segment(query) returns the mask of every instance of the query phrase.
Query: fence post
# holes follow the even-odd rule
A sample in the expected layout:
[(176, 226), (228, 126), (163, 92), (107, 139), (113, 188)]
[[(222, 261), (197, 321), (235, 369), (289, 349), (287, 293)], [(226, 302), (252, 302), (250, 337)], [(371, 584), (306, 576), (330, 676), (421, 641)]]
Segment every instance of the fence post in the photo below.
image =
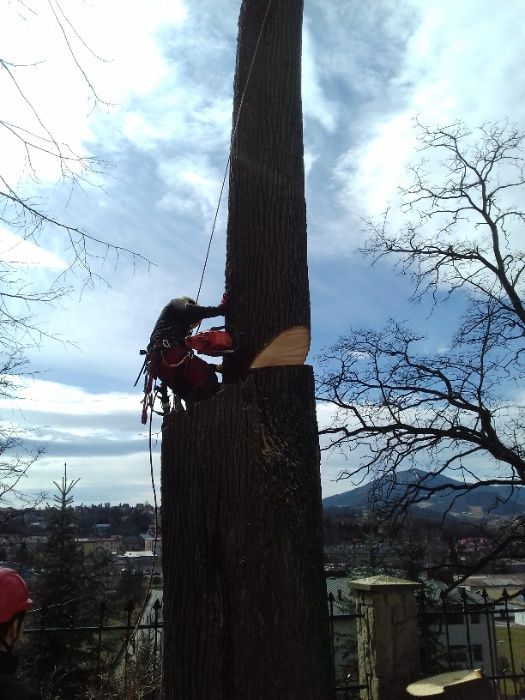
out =
[(414, 592), (421, 584), (388, 576), (372, 576), (349, 582), (349, 586), (354, 590), (359, 615), (357, 630), (359, 673), (359, 683), (367, 688), (360, 693), (363, 700), (399, 700), (407, 697), (405, 690), (407, 685), (418, 677), (420, 666), (417, 624), (417, 605)]

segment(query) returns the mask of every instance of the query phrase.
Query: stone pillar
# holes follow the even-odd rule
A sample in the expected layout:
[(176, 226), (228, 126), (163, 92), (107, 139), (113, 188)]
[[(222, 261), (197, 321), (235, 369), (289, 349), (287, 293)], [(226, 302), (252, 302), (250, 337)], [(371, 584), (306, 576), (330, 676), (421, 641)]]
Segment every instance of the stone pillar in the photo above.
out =
[(388, 576), (372, 576), (354, 581), (349, 583), (355, 594), (359, 617), (357, 631), (359, 668), (359, 683), (368, 687), (360, 693), (363, 700), (398, 700), (409, 697), (405, 691), (407, 685), (418, 678), (420, 669), (417, 627), (417, 605), (414, 592), (421, 584)]

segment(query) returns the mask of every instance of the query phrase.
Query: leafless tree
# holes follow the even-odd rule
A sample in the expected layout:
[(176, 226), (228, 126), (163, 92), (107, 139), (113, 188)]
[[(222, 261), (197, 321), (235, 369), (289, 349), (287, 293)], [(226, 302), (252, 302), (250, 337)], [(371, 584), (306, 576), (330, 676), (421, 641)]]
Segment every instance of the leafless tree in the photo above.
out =
[[(0, 107), (0, 135), (9, 148), (17, 146), (24, 162), (17, 163), (16, 175), (0, 171), (0, 224), (37, 244), (42, 230), (50, 231), (62, 240), (64, 255), (68, 257), (69, 269), (79, 272), (90, 281), (97, 275), (94, 265), (112, 254), (117, 260), (123, 253), (135, 260), (145, 259), (139, 254), (108, 240), (102, 240), (84, 229), (47, 211), (46, 202), (41, 193), (38, 163), (42, 156), (54, 164), (60, 181), (71, 189), (98, 186), (108, 164), (96, 156), (78, 153), (69, 145), (60, 140), (60, 135), (54, 133), (41, 114), (38, 103), (32, 97), (27, 82), (47, 59), (44, 55), (41, 61), (28, 63), (23, 57), (0, 56), (0, 75), (4, 75), (4, 104), (17, 103), (20, 122), (16, 123), (3, 119)], [(89, 77), (89, 70), (83, 59), (99, 62), (105, 60), (94, 52), (71, 21), (58, 0), (51, 0), (43, 5), (37, 2), (16, 0), (15, 5), (28, 23), (37, 15), (48, 12), (55, 30), (54, 40), (63, 45), (64, 59), (75, 69), (78, 79), (86, 85), (88, 94), (86, 107), (90, 111), (109, 106), (109, 102), (100, 97)], [(55, 287), (51, 292), (28, 294), (18, 289), (13, 294), (28, 303), (53, 300), (66, 291), (63, 287)], [(17, 284), (12, 278), (12, 270), (4, 264), (0, 270), (2, 287), (10, 289)], [(8, 304), (8, 295), (2, 293), (2, 303)]]
[[(46, 122), (37, 99), (31, 92), (31, 79), (46, 60), (45, 54), (36, 63), (25, 60), (22, 45), (18, 56), (0, 54), (0, 141), (10, 157), (3, 157), (0, 169), (0, 227), (38, 246), (44, 232), (60, 246), (68, 267), (49, 287), (37, 288), (26, 268), (4, 254), (0, 256), (0, 396), (12, 396), (16, 389), (17, 376), (26, 371), (24, 349), (49, 335), (38, 324), (34, 314), (39, 306), (56, 302), (71, 290), (72, 279), (83, 285), (100, 278), (100, 264), (110, 256), (116, 264), (123, 253), (134, 263), (139, 260), (148, 262), (139, 254), (108, 240), (102, 240), (67, 219), (67, 213), (59, 216), (50, 211), (38, 165), (43, 157), (56, 168), (58, 184), (68, 188), (71, 194), (76, 188), (99, 186), (106, 164), (95, 156), (78, 153), (60, 138)], [(9, 7), (27, 23), (36, 22), (39, 15), (47, 14), (55, 31), (54, 42), (63, 47), (63, 59), (72, 66), (79, 80), (87, 86), (89, 109), (93, 110), (108, 105), (98, 94), (89, 76), (88, 60), (100, 61), (105, 60), (94, 53), (57, 0), (41, 3), (36, 0), (14, 0)], [(9, 425), (4, 418), (0, 426), (0, 505), (5, 506), (11, 496), (20, 496), (20, 488), (24, 475), (39, 453), (24, 454), (20, 447), (20, 429)], [(17, 119), (16, 123), (5, 115), (13, 106)], [(19, 153), (14, 163), (12, 153)], [(64, 101), (69, 98), (64, 90)]]
[[(394, 320), (382, 330), (354, 330), (323, 354), (319, 398), (334, 405), (334, 423), (321, 430), (329, 447), (351, 451), (353, 467), (343, 472), (342, 477), (367, 477), (373, 473), (383, 477), (383, 514), (392, 518), (440, 493), (452, 495), (448, 509), (465, 494), (489, 485), (511, 488), (495, 490), (494, 506), (525, 481), (525, 408), (521, 399), (525, 341), (524, 279), (525, 253), (521, 245), (525, 220), (523, 134), (509, 124), (487, 124), (472, 133), (460, 122), (439, 129), (418, 124), (422, 159), (411, 167), (412, 184), (402, 190), (405, 225), (392, 234), (387, 214), (381, 222), (368, 222), (372, 234), (361, 251), (375, 262), (386, 258), (413, 281), (413, 303), (430, 300), (433, 307), (446, 302), (453, 330), (446, 340), (447, 327), (433, 350), (423, 335)], [(525, 536), (525, 520), (515, 519), (506, 532), (502, 529), (493, 546), (500, 551)], [(435, 479), (443, 474), (455, 477), (459, 482), (455, 487)], [(427, 473), (406, 472), (410, 467), (422, 467)]]
[[(0, 526), (16, 515), (16, 508), (26, 507), (33, 507), (42, 501), (42, 494), (27, 494), (24, 489), (24, 481), (30, 468), (42, 453), (42, 448), (37, 448), (29, 451), (23, 448), (21, 436), (23, 432), (19, 426), (3, 419), (0, 428)], [(0, 368), (0, 398), (10, 398), (16, 395), (17, 383), (27, 372), (27, 362), (19, 350), (2, 353), (3, 364)]]

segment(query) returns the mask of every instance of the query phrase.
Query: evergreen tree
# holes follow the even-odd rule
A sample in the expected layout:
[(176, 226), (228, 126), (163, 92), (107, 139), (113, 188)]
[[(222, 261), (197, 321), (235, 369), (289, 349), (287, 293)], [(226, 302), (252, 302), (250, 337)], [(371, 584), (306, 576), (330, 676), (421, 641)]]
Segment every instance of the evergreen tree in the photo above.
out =
[[(68, 481), (66, 464), (61, 483), (54, 482), (57, 491), (53, 498), (53, 505), (46, 509), (47, 543), (35, 558), (34, 567), (38, 574), (32, 589), (32, 594), (43, 625), (47, 628), (70, 628), (83, 623), (94, 624), (100, 597), (103, 593), (104, 576), (100, 576), (94, 561), (85, 558), (77, 540), (75, 515), (72, 492), (79, 479)], [(55, 698), (66, 698), (79, 697), (80, 690), (91, 662), (92, 638), (84, 633), (72, 631), (48, 631), (44, 634), (32, 636), (27, 656), (30, 660), (28, 675), (43, 688), (44, 695)]]
[(78, 607), (84, 597), (85, 572), (84, 559), (77, 543), (72, 491), (79, 479), (68, 481), (65, 464), (61, 484), (54, 482), (58, 492), (53, 496), (54, 505), (45, 512), (48, 539), (40, 558), (38, 590), (40, 604), (45, 609), (47, 621), (57, 625), (66, 623), (73, 607)]

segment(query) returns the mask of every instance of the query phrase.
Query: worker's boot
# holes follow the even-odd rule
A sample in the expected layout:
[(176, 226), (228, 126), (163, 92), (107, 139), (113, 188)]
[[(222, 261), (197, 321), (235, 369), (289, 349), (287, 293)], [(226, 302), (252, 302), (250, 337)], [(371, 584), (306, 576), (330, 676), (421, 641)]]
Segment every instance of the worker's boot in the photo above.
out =
[(170, 404), (167, 387), (166, 384), (162, 383), (159, 388), (159, 394), (161, 399), (161, 403), (164, 416), (165, 415), (169, 414), (171, 409)]

